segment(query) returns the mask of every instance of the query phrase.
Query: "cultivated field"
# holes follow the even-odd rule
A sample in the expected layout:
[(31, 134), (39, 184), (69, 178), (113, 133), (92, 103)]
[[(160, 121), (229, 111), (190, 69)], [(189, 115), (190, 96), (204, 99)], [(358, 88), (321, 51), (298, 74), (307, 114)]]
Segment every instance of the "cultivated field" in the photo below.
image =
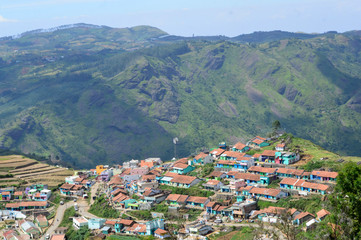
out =
[(4, 187), (6, 186), (23, 185), (23, 186), (35, 184), (35, 183), (48, 184), (50, 187), (59, 185), (60, 183), (64, 182), (66, 176), (71, 176), (74, 171), (59, 167), (51, 166), (47, 164), (41, 163), (35, 160), (27, 158), (23, 156), (17, 155), (11, 155), (9, 156), (0, 156), (0, 186)]

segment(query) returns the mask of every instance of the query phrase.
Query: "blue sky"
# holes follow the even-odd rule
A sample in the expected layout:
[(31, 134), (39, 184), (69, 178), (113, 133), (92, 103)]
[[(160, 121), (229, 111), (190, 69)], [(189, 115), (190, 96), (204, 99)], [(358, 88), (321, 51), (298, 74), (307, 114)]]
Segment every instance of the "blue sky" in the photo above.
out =
[(341, 32), (352, 30), (361, 30), (361, 0), (355, 0), (180, 0), (82, 0), (0, 0), (0, 37), (18, 34), (27, 31), (42, 28), (49, 28), (65, 24), (80, 23), (87, 23), (121, 28), (139, 25), (148, 25), (160, 28), (170, 34), (186, 36), (215, 35), (235, 36), (240, 34), (261, 31), (282, 30), (296, 32), (300, 31), (309, 33), (335, 30)]

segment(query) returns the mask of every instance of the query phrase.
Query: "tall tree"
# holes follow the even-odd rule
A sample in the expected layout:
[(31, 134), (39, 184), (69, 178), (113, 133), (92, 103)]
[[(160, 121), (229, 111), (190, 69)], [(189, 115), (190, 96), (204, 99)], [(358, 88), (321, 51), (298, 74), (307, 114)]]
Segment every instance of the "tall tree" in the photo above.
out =
[(331, 221), (332, 233), (334, 239), (361, 239), (361, 166), (355, 163), (351, 162), (347, 163), (339, 173), (337, 179), (337, 184), (335, 188), (334, 192), (330, 197), (330, 201), (332, 209)]

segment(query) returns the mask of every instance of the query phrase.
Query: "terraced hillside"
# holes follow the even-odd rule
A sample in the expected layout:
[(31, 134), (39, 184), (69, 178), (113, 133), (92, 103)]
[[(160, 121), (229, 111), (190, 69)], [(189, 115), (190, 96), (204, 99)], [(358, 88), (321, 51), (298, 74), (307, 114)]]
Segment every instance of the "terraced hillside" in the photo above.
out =
[(51, 187), (52, 186), (56, 186), (64, 181), (66, 176), (69, 176), (73, 174), (73, 171), (65, 168), (53, 166), (39, 162), (33, 159), (27, 158), (23, 156), (19, 155), (11, 155), (9, 156), (0, 156), (0, 186), (27, 185), (31, 185), (36, 183), (40, 183), (47, 184)]

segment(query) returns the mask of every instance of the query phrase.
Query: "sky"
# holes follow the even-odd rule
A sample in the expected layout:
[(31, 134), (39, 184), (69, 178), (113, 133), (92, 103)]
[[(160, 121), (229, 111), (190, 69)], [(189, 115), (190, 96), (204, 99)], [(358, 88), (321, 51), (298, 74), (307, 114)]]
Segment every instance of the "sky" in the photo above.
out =
[(353, 30), (361, 30), (361, 0), (356, 0), (0, 0), (0, 37), (15, 35), (26, 31), (38, 29), (45, 29), (67, 24), (80, 23), (86, 23), (121, 28), (142, 25), (154, 26), (172, 35), (188, 36), (223, 35), (231, 37), (257, 31), (264, 31), (281, 30), (294, 32), (321, 33), (329, 31), (343, 32)]

